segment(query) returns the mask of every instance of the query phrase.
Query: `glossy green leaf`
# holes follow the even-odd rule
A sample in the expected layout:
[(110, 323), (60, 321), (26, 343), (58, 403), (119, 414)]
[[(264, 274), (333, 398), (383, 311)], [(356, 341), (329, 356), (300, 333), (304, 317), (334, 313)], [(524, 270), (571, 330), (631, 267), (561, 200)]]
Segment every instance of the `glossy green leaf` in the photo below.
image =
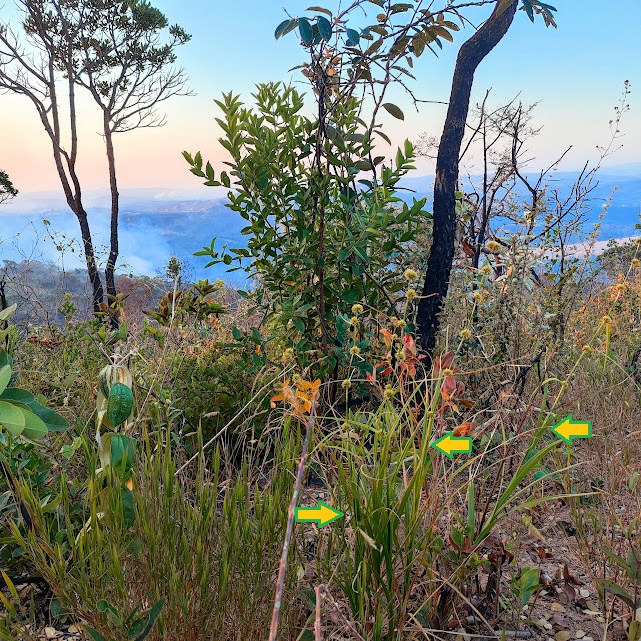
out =
[(347, 46), (355, 46), (359, 44), (360, 40), (360, 34), (354, 29), (349, 28), (345, 30), (348, 38), (346, 42)]
[(274, 35), (276, 39), (278, 39), (283, 36), (295, 29), (298, 21), (295, 19), (288, 19), (279, 24), (275, 31)]
[(93, 628), (89, 626), (85, 625), (83, 625), (83, 630), (87, 632), (91, 637), (94, 641), (106, 641), (105, 637), (103, 636), (97, 631)]
[(313, 39), (313, 30), (311, 25), (309, 21), (305, 18), (298, 18), (298, 27), (300, 36), (303, 44), (308, 45), (312, 43)]
[(132, 526), (135, 520), (135, 499), (132, 491), (125, 487), (121, 492), (121, 497), (123, 513), (123, 518), (125, 527), (128, 528)]
[(327, 18), (318, 15), (317, 20), (317, 25), (320, 33), (323, 39), (327, 41), (331, 39), (333, 33), (333, 29), (331, 23)]
[(165, 599), (161, 599), (152, 606), (148, 613), (148, 620), (147, 624), (144, 629), (139, 636), (136, 637), (134, 641), (143, 641), (147, 636), (153, 627), (154, 624), (158, 617), (165, 602)]
[(119, 472), (129, 472), (133, 467), (137, 443), (135, 439), (126, 436), (122, 434), (116, 433), (112, 435), (110, 447), (111, 453), (111, 462), (112, 468)]

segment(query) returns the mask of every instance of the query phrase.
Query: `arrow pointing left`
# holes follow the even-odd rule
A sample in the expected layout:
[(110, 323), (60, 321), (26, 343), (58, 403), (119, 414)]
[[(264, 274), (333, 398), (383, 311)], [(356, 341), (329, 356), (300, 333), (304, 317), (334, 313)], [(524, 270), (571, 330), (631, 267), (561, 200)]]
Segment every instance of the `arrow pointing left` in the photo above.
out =
[(454, 437), (452, 430), (433, 443), (431, 446), (447, 456), (448, 458), (453, 459), (453, 454), (467, 453), (471, 453), (472, 449), (472, 437)]
[(316, 507), (297, 507), (295, 511), (295, 518), (296, 522), (309, 523), (316, 523), (319, 527), (319, 528), (343, 517), (344, 513), (335, 509), (323, 502), (319, 502)]

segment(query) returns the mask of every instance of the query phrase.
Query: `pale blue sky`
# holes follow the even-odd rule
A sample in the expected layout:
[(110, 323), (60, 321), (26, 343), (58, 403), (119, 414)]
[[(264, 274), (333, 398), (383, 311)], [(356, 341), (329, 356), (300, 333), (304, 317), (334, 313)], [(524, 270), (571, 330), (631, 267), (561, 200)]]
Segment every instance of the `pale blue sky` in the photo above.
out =
[[(641, 0), (556, 0), (558, 29), (546, 29), (540, 19), (533, 25), (521, 11), (512, 29), (482, 65), (476, 77), (475, 94), (478, 98), (491, 86), (496, 102), (513, 98), (519, 91), (524, 102), (539, 102), (536, 124), (545, 128), (531, 147), (539, 165), (547, 164), (569, 145), (575, 145), (564, 167), (572, 170), (594, 155), (595, 146), (608, 142), (608, 123), (626, 78), (632, 83), (631, 112), (624, 121), (624, 148), (609, 161), (614, 164), (641, 161)], [(216, 110), (212, 99), (231, 89), (248, 97), (255, 83), (290, 78), (304, 86), (301, 73), (288, 74), (288, 69), (304, 61), (304, 52), (293, 34), (276, 42), (273, 37), (274, 28), (287, 14), (300, 15), (317, 0), (241, 0), (226, 2), (219, 0), (157, 0), (153, 3), (166, 13), (171, 23), (178, 22), (193, 36), (191, 42), (179, 51), (179, 60), (189, 74), (196, 97), (174, 99), (167, 105), (168, 123), (165, 128), (121, 135), (117, 140), (122, 187), (196, 187), (196, 183), (179, 154), (184, 149), (197, 150), (219, 161), (224, 157), (216, 141), (219, 133), (213, 119)], [(58, 187), (44, 133), (26, 99), (0, 95), (0, 122), (4, 123), (0, 146), (0, 164), (23, 191), (37, 191)], [(417, 81), (412, 85), (418, 97), (428, 100), (446, 101), (458, 44), (472, 31), (466, 28), (454, 45), (447, 45), (439, 59), (427, 53), (416, 64)], [(439, 135), (445, 111), (444, 105), (423, 105), (417, 114), (408, 97), (399, 91), (393, 97), (407, 115), (403, 124), (390, 117), (383, 119), (395, 143), (424, 131)], [(87, 104), (83, 112), (82, 174), (90, 189), (106, 185), (102, 147), (92, 107)], [(480, 21), (490, 12), (488, 7), (469, 12), (471, 19)], [(8, 0), (1, 19), (15, 15)], [(319, 4), (335, 10), (337, 0), (325, 0)], [(430, 167), (423, 163), (419, 168), (426, 173)]]

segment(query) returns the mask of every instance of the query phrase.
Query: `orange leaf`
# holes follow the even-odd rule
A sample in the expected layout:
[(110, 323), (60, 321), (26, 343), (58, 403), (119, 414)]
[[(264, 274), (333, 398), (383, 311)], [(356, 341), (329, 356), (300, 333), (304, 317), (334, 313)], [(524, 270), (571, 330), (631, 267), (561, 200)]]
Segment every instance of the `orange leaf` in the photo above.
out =
[(472, 433), (476, 427), (476, 424), (473, 422), (465, 422), (460, 425), (454, 428), (453, 433), (453, 437), (465, 437)]
[(454, 351), (451, 351), (435, 359), (434, 366), (434, 373), (439, 374), (442, 370), (450, 368), (453, 361), (455, 355)]
[(475, 255), (475, 251), (467, 240), (468, 239), (464, 239), (462, 243), (462, 247), (464, 251), (465, 254), (469, 257), (473, 258)]

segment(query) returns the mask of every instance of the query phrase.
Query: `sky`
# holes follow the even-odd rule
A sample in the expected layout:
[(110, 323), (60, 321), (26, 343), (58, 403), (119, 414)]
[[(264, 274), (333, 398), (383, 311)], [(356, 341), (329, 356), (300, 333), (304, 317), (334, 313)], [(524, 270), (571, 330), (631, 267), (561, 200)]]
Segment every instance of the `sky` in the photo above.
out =
[[(630, 111), (622, 123), (622, 148), (606, 162), (615, 165), (641, 161), (641, 48), (639, 44), (641, 0), (556, 0), (558, 29), (546, 29), (541, 19), (532, 24), (521, 10), (506, 37), (483, 62), (476, 75), (473, 100), (478, 100), (491, 88), (493, 105), (508, 101), (517, 95), (526, 104), (538, 102), (534, 124), (544, 129), (530, 145), (533, 170), (548, 165), (572, 144), (562, 168), (570, 171), (599, 156), (595, 146), (607, 144), (610, 137), (609, 124), (626, 79), (631, 82)], [(221, 133), (214, 121), (217, 111), (213, 99), (230, 90), (241, 94), (248, 102), (255, 83), (286, 79), (305, 89), (305, 80), (298, 71), (287, 70), (305, 61), (305, 53), (293, 33), (276, 42), (273, 29), (288, 15), (301, 15), (314, 0), (156, 0), (152, 3), (193, 36), (190, 42), (178, 50), (179, 63), (185, 68), (195, 96), (174, 98), (166, 104), (167, 125), (162, 128), (119, 134), (115, 141), (121, 189), (151, 188), (159, 194), (186, 189), (206, 197), (208, 190), (199, 187), (199, 180), (190, 174), (181, 151), (201, 151), (219, 170), (226, 155), (216, 140)], [(0, 168), (8, 172), (17, 188), (24, 192), (59, 190), (48, 141), (31, 103), (24, 97), (0, 94)], [(470, 27), (461, 31), (453, 45), (447, 45), (439, 58), (425, 53), (415, 65), (416, 77), (411, 87), (421, 100), (447, 101), (458, 46), (473, 33)], [(423, 132), (439, 137), (447, 106), (440, 104), (423, 104), (416, 111), (409, 96), (398, 89), (390, 97), (406, 112), (403, 123), (386, 114), (380, 118), (395, 147), (406, 138), (415, 139)], [(90, 101), (80, 103), (81, 123), (80, 175), (85, 189), (102, 189), (108, 186), (99, 117)], [(7, 0), (0, 12), (0, 21), (14, 20), (17, 14), (11, 0)], [(489, 13), (489, 7), (470, 9), (469, 18), (478, 24)], [(417, 171), (429, 174), (431, 167), (427, 161), (420, 161)], [(340, 0), (322, 0), (323, 5), (335, 11)], [(382, 149), (383, 153), (392, 155), (394, 150)]]

